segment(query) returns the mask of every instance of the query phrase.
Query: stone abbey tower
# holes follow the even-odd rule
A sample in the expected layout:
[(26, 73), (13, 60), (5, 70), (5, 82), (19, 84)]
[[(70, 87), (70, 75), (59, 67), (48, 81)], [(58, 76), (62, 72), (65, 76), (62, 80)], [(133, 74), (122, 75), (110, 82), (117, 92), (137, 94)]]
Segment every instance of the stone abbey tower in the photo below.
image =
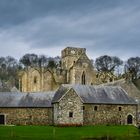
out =
[(96, 80), (96, 74), (93, 66), (90, 59), (87, 57), (85, 48), (80, 48), (68, 47), (61, 51), (61, 67), (56, 69), (42, 68), (36, 68), (30, 67), (26, 68), (23, 72), (22, 70), (19, 81), (20, 83), (20, 88), (22, 92), (42, 92), (55, 90), (62, 84), (83, 84), (90, 85), (95, 84)]

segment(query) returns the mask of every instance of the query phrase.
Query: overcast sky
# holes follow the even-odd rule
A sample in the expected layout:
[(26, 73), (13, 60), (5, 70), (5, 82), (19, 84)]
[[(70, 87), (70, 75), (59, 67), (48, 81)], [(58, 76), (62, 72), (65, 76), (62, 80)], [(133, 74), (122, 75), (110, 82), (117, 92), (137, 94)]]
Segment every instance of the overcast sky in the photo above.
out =
[(9, 55), (18, 58), (22, 57), (25, 53), (29, 53), (44, 54), (50, 56), (55, 56), (60, 55), (61, 50), (68, 46), (79, 47), (83, 47), (87, 49), (87, 53), (89, 57), (94, 59), (100, 56), (105, 54), (114, 56), (118, 56), (124, 60), (132, 56), (140, 56), (140, 0), (0, 0), (0, 56), (5, 56)]

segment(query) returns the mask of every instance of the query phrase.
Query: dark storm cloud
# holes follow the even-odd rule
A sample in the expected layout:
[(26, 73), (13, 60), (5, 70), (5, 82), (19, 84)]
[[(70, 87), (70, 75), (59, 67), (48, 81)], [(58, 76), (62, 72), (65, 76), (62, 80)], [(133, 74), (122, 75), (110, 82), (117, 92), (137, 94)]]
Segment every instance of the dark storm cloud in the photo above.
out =
[[(52, 14), (59, 15), (64, 15), (68, 16), (72, 13), (81, 15), (82, 17), (82, 14), (92, 12), (96, 13), (97, 10), (101, 11), (110, 8), (116, 7), (126, 3), (126, 2), (131, 4), (131, 0), (116, 1), (112, 0), (104, 1), (106, 0), (0, 0), (0, 24), (3, 25), (14, 25), (25, 22), (32, 19), (40, 17), (44, 17), (44, 16)], [(137, 0), (134, 0), (133, 3), (138, 2)]]
[[(86, 4), (87, 4), (86, 8), (88, 5), (87, 3), (90, 1), (86, 0), (88, 1), (75, 0), (77, 1), (71, 0), (50, 0), (0, 0), (0, 25), (14, 25), (22, 23), (32, 19), (45, 16), (51, 14), (59, 15), (60, 14), (62, 15), (69, 14), (73, 11), (77, 11), (84, 8), (85, 3)], [(79, 8), (82, 7), (83, 7), (83, 8)], [(82, 14), (82, 11), (81, 12)]]
[(57, 51), (67, 46), (75, 46), (86, 47), (89, 55), (94, 58), (104, 54), (115, 55), (119, 56), (124, 59), (125, 59), (131, 56), (135, 56), (139, 55), (140, 45), (139, 37), (140, 35), (139, 27), (140, 23), (140, 1), (136, 0), (116, 0), (118, 1), (110, 0), (47, 0), (0, 0), (0, 47), (3, 52), (0, 55), (6, 55), (8, 49), (8, 53), (17, 57), (18, 57), (24, 53), (30, 52), (41, 53), (50, 53), (47, 55), (52, 55), (51, 52), (54, 51), (53, 55), (58, 55)]

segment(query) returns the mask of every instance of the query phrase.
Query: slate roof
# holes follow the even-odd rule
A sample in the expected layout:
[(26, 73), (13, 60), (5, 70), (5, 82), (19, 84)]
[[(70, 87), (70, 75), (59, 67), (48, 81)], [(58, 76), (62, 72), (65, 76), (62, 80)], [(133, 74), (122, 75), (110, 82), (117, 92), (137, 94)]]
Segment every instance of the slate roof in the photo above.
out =
[(104, 84), (101, 85), (106, 86), (119, 86), (127, 92), (129, 96), (137, 100), (137, 102), (138, 100), (140, 105), (140, 90), (138, 88), (133, 82), (127, 81), (124, 79), (120, 79), (122, 80), (119, 80), (112, 82)]
[(137, 104), (135, 100), (128, 96), (127, 94), (121, 87), (117, 86), (98, 86), (80, 85), (64, 85), (66, 84), (62, 85), (55, 95), (52, 101), (53, 103), (58, 102), (61, 98), (69, 89), (73, 88), (75, 91), (79, 96), (82, 99), (83, 103), (87, 103), (102, 104)]
[(30, 93), (26, 93), (10, 92), (0, 92), (0, 107), (52, 107), (52, 106), (51, 102), (53, 97), (55, 93), (56, 92), (46, 92)]
[(81, 99), (83, 103), (103, 104), (137, 104), (134, 99), (133, 99), (127, 95), (127, 94), (121, 87), (115, 86), (97, 86), (79, 85), (63, 85), (55, 92), (56, 91), (52, 92), (53, 91), (47, 92), (30, 93), (12, 92), (0, 92), (0, 107), (43, 107), (52, 107), (52, 103), (59, 102), (59, 101), (64, 94), (70, 89), (73, 88), (78, 95)]
[(13, 89), (12, 87), (10, 91), (13, 92), (20, 92), (14, 85)]

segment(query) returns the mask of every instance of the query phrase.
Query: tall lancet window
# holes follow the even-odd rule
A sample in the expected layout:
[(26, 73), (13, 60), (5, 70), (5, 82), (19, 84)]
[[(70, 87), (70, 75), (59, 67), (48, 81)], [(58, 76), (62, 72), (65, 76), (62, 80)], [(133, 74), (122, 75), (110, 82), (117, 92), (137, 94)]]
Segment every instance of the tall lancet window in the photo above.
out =
[(83, 72), (82, 77), (81, 79), (83, 80), (81, 82), (84, 86), (86, 82), (85, 79), (85, 72)]

